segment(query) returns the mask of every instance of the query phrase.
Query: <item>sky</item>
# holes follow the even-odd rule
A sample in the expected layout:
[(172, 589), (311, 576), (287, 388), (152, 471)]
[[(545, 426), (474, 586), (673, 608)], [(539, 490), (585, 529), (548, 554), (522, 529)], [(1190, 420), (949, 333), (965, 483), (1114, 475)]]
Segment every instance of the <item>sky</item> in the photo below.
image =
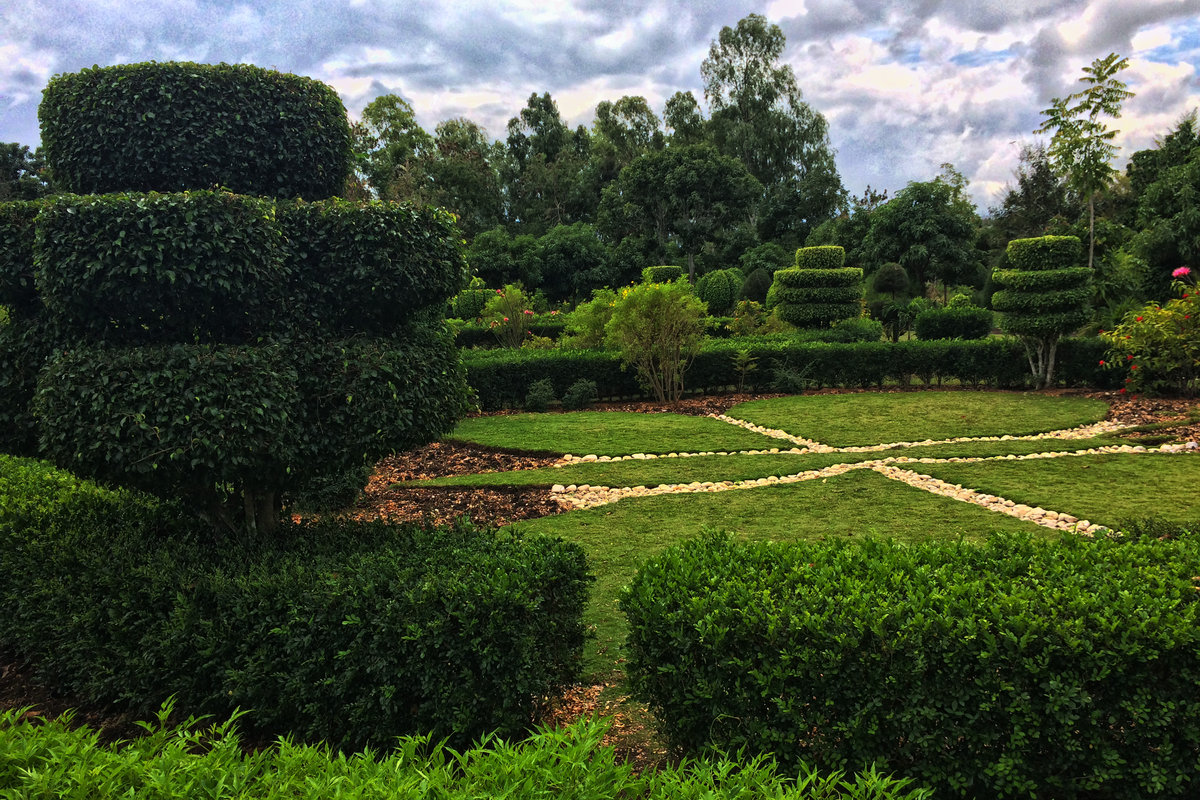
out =
[(396, 93), (412, 103), (420, 123), (430, 132), (439, 121), (463, 115), (483, 125), (493, 138), (503, 138), (507, 120), (518, 113), (531, 93), (550, 92), (568, 123), (590, 125), (598, 102), (642, 95), (658, 113), (674, 91), (692, 90), (706, 112), (700, 66), (719, 30), (754, 12), (781, 26), (788, 42), (782, 59), (792, 66), (805, 100), (826, 117), (842, 180), (853, 196), (869, 186), (893, 195), (911, 181), (931, 180), (947, 162), (964, 174), (980, 213), (997, 204), (1013, 178), (1022, 144), (1048, 139), (1034, 134), (1052, 100), (1079, 90), (1083, 67), (1113, 51), (1131, 60), (1121, 77), (1136, 94), (1108, 126), (1118, 130), (1119, 165), (1169, 132), (1184, 114), (1200, 106), (1200, 0), (727, 0), (463, 0), (256, 0), (6, 0), (0, 13), (0, 141), (38, 145), (37, 105), (48, 78), (94, 65), (176, 60), (253, 64), (317, 78), (336, 88), (353, 117), (379, 94)]

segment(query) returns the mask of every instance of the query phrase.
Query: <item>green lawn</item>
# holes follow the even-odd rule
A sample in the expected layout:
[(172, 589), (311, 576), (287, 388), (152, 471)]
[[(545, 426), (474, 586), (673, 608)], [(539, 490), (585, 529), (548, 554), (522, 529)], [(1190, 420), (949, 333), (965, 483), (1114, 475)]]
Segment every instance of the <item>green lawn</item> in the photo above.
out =
[(965, 436), (1023, 435), (1067, 428), (1102, 420), (1108, 406), (1103, 400), (1010, 392), (921, 392), (871, 393), (794, 396), (753, 401), (736, 406), (727, 413), (731, 416), (833, 446), (854, 446), (905, 441), (940, 440)]
[(1065, 513), (1112, 527), (1124, 519), (1154, 515), (1177, 522), (1200, 521), (1200, 456), (1177, 454), (1114, 454), (1109, 455), (1012, 462), (993, 462), (970, 464), (932, 464), (919, 466), (923, 473), (1020, 503)]
[(596, 578), (585, 620), (596, 629), (597, 638), (589, 645), (585, 672), (596, 678), (608, 677), (618, 666), (627, 630), (625, 619), (616, 606), (619, 591), (648, 557), (697, 534), (706, 527), (727, 530), (752, 539), (787, 541), (824, 537), (889, 536), (904, 540), (977, 538), (991, 531), (1009, 530), (1047, 531), (1034, 525), (922, 491), (888, 479), (867, 469), (823, 480), (743, 490), (629, 499), (605, 506), (517, 523), (518, 530), (561, 537), (583, 545)]
[(624, 455), (637, 453), (712, 452), (793, 447), (791, 443), (754, 433), (711, 418), (669, 414), (645, 414), (626, 412), (575, 412), (562, 414), (538, 413), (468, 418), (462, 421), (447, 438), (503, 448), (584, 455)]
[(772, 476), (783, 476), (843, 463), (852, 463), (889, 457), (934, 458), (987, 456), (1085, 449), (1124, 442), (1116, 439), (1098, 437), (1079, 441), (1049, 440), (957, 443), (862, 453), (830, 453), (733, 455), (576, 464), (563, 467), (451, 476), (410, 482), (411, 485), (549, 486), (555, 484), (571, 484), (618, 487), (713, 481), (733, 481)]

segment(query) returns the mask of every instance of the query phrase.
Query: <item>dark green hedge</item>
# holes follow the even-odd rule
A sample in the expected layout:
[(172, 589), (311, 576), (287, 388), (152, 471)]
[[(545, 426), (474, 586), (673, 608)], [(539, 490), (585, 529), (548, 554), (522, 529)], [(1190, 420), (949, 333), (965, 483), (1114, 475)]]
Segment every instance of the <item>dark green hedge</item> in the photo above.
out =
[(857, 317), (861, 310), (860, 302), (805, 302), (795, 303), (779, 302), (777, 313), (780, 319), (801, 328), (823, 329), (839, 321)]
[(1013, 269), (998, 269), (994, 271), (993, 281), (1013, 290), (1027, 292), (1038, 292), (1074, 289), (1087, 284), (1091, 279), (1093, 272), (1086, 267), (1075, 267), (1062, 269), (1033, 271), (1025, 271)]
[[(1012, 240), (1007, 247), (1008, 261), (1014, 269), (993, 271), (993, 279), (996, 289), (992, 297), (992, 306), (999, 314), (998, 321), (1000, 328), (1006, 332), (1038, 342), (1038, 352), (1058, 339), (1084, 325), (1091, 317), (1088, 303), (1092, 294), (1089, 269), (1083, 268), (1082, 281), (1067, 283), (1067, 276), (1074, 278), (1081, 275), (1079, 265), (1083, 246), (1077, 237), (1046, 236), (1029, 239)], [(1051, 285), (1068, 287), (1051, 289)]]
[(779, 318), (801, 328), (823, 329), (840, 320), (858, 317), (861, 310), (862, 284), (862, 270), (858, 268), (843, 268), (844, 250), (837, 246), (799, 248), (796, 254), (796, 267), (774, 272), (774, 287)]
[(848, 304), (856, 306), (862, 295), (861, 286), (816, 286), (800, 288), (781, 287), (777, 291), (777, 297), (780, 303), (786, 305), (794, 305), (807, 304), (819, 305)]
[(285, 272), (272, 201), (228, 193), (200, 191), (175, 194), (124, 194), (58, 197), (46, 205), (36, 222), (37, 289), (50, 314), (94, 343), (147, 344), (151, 343), (236, 342), (251, 340), (280, 305), (279, 292)]
[(741, 297), (741, 292), (745, 277), (738, 268), (714, 270), (698, 278), (695, 287), (696, 295), (706, 304), (709, 315), (718, 316), (731, 314), (736, 303)]
[(184, 713), (227, 715), (236, 707), (252, 710), (256, 729), (345, 748), (390, 748), (397, 735), (423, 733), (465, 744), (492, 730), (509, 737), (528, 730), (542, 701), (577, 679), (584, 641), (583, 610), (588, 580), (583, 552), (576, 544), (460, 526), (438, 529), (331, 520), (288, 526), (276, 540), (256, 548), (217, 544), (178, 507), (128, 491), (106, 491), (41, 463), (0, 456), (0, 603), (0, 642), (38, 667), (39, 676), (79, 696), (145, 713), (173, 694)]
[(247, 65), (154, 62), (87, 69), (53, 77), (44, 91), (39, 116), (46, 160), (58, 185), (71, 192), (93, 194), (127, 191), (176, 192), (220, 186), (240, 194), (320, 200), (341, 193), (351, 166), (351, 136), (345, 108), (333, 88), (312, 79)]
[(292, 293), (309, 314), (305, 326), (308, 332), (335, 339), (358, 333), (387, 336), (404, 330), (414, 312), (436, 306), (440, 312), (447, 301), (468, 283), (469, 275), (461, 238), (452, 215), (443, 210), (404, 203), (375, 202), (364, 204), (335, 199), (317, 203), (280, 203), (278, 213), (285, 238)]
[(804, 759), (824, 769), (860, 769), (870, 764), (914, 778), (948, 797), (1186, 798), (1200, 794), (1200, 620), (1200, 555), (1192, 543), (993, 537), (983, 546), (937, 543), (908, 545), (878, 541), (742, 545), (723, 535), (711, 535), (675, 548), (645, 564), (620, 600), (631, 626), (628, 670), (635, 694), (655, 711), (671, 741), (684, 747), (773, 753), (786, 767)]
[(37, 452), (37, 429), (30, 404), (36, 391), (38, 374), (55, 347), (55, 340), (39, 317), (27, 319), (18, 317), (5, 324), (0, 323), (0, 452), (34, 456)]
[(993, 322), (993, 314), (989, 309), (967, 306), (953, 307), (930, 308), (918, 314), (914, 321), (914, 330), (918, 338), (923, 340), (944, 339), (981, 339), (989, 336)]
[[(687, 391), (724, 391), (742, 381), (734, 365), (737, 352), (744, 350), (757, 359), (757, 369), (746, 377), (744, 386), (753, 391), (773, 391), (779, 368), (801, 375), (809, 389), (833, 386), (870, 388), (882, 386), (887, 381), (932, 383), (955, 380), (967, 385), (1011, 388), (1024, 386), (1029, 375), (1024, 349), (1017, 339), (995, 336), (986, 339), (885, 342), (812, 342), (786, 336), (732, 338), (706, 342), (683, 378)], [(521, 408), (530, 383), (548, 377), (558, 397), (580, 376), (596, 382), (600, 398), (645, 397), (634, 373), (622, 371), (617, 352), (601, 350), (496, 350), (463, 352), (462, 356), (468, 380), (482, 409)], [(1059, 350), (1060, 381), (1072, 386), (1115, 388), (1115, 374), (1100, 367), (1105, 345), (1098, 339), (1063, 339)]]
[[(499, 346), (499, 340), (494, 330), (486, 325), (468, 324), (458, 329), (455, 333), (455, 342), (457, 346), (465, 348), (474, 347), (490, 348)], [(565, 322), (536, 322), (528, 325), (528, 330), (535, 336), (549, 338), (555, 340), (559, 339), (566, 327)]]
[[(1011, 314), (1036, 315), (1066, 311), (1078, 308), (1087, 303), (1093, 294), (1089, 283), (1082, 286), (1059, 290), (1014, 290), (1004, 289), (996, 291), (992, 296), (992, 306), (996, 311)], [(1051, 272), (1034, 274), (1054, 274)]]
[(34, 245), (35, 235), (34, 220), (43, 205), (40, 201), (12, 201), (0, 203), (0, 304), (19, 311), (35, 310), (39, 304), (34, 283)]
[(862, 270), (857, 268), (843, 268), (809, 269), (792, 268), (784, 270), (780, 270), (775, 273), (775, 279), (781, 288), (795, 288), (799, 289), (829, 287), (857, 287), (862, 279)]

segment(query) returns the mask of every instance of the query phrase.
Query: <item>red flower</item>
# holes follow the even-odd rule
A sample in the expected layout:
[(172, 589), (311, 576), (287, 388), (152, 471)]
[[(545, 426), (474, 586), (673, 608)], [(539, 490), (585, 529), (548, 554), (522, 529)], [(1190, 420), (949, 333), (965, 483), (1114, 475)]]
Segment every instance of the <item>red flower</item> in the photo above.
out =
[(1143, 317), (1141, 316), (1137, 316), (1136, 319), (1137, 322), (1139, 322), (1143, 321)]
[(1123, 386), (1118, 392), (1123, 394), (1126, 393), (1126, 390)]
[(1134, 370), (1138, 369), (1138, 365), (1134, 364), (1135, 365), (1131, 365), (1131, 370)]
[(1098, 364), (1102, 366), (1106, 365), (1106, 361), (1104, 360), (1100, 360)]
[(1133, 356), (1128, 354), (1127, 355), (1127, 361), (1132, 360), (1133, 358)]

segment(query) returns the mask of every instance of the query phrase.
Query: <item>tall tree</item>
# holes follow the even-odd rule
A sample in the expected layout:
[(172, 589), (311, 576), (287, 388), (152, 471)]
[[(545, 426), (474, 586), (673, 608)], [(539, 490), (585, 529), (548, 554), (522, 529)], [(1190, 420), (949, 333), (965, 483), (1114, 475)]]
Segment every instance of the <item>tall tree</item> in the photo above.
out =
[(1036, 133), (1053, 132), (1048, 154), (1058, 173), (1065, 176), (1073, 189), (1087, 199), (1089, 216), (1089, 268), (1094, 266), (1095, 217), (1095, 196), (1109, 184), (1115, 171), (1111, 163), (1118, 149), (1113, 141), (1118, 131), (1108, 129), (1104, 117), (1120, 118), (1122, 102), (1134, 95), (1116, 76), (1129, 62), (1114, 52), (1083, 69), (1084, 75), (1080, 80), (1087, 88), (1063, 98), (1053, 98), (1050, 108), (1043, 110), (1044, 122)]
[(503, 179), (509, 226), (523, 233), (540, 236), (553, 226), (578, 221), (593, 212), (598, 197), (592, 198), (580, 179), (590, 151), (590, 137), (586, 128), (580, 127), (573, 132), (563, 121), (556, 104), (549, 93), (533, 93), (517, 116), (510, 119), (507, 126), (506, 157)]
[(695, 256), (720, 233), (746, 218), (752, 201), (761, 195), (761, 186), (738, 159), (721, 155), (712, 145), (671, 147), (641, 156), (622, 171), (616, 183), (605, 190), (600, 211), (601, 231), (612, 240), (638, 234), (656, 237), (664, 247), (669, 239), (678, 244), (687, 258), (689, 281), (695, 278)]
[(701, 67), (706, 97), (712, 110), (710, 124), (715, 142), (723, 154), (739, 158), (764, 187), (763, 207), (759, 217), (760, 233), (764, 239), (787, 237), (801, 242), (810, 230), (828, 218), (844, 203), (844, 190), (835, 165), (825, 118), (804, 102), (791, 66), (778, 63), (786, 43), (782, 30), (761, 15), (752, 14), (739, 21), (735, 28), (723, 27)]
[(467, 118), (445, 120), (437, 125), (433, 144), (425, 169), (432, 183), (432, 202), (455, 213), (464, 236), (470, 238), (499, 224), (503, 209), (498, 165), (504, 156), (498, 144), (490, 142), (485, 129)]
[(359, 165), (368, 186), (381, 198), (425, 203), (431, 200), (429, 183), (425, 168), (425, 160), (433, 146), (433, 138), (418, 124), (412, 106), (399, 95), (385, 94), (374, 99), (363, 110), (360, 122), (352, 126), (354, 149), (359, 155)]
[(663, 121), (668, 132), (670, 145), (685, 146), (704, 142), (707, 134), (706, 125), (697, 100), (691, 91), (678, 91), (665, 103)]
[(1014, 173), (1017, 185), (1008, 187), (998, 207), (990, 209), (992, 223), (1002, 235), (1004, 242), (1016, 238), (1026, 238), (1044, 235), (1049, 224), (1056, 218), (1069, 222), (1078, 218), (1080, 209), (1064, 180), (1054, 171), (1045, 145), (1041, 142), (1022, 146), (1018, 166)]
[(29, 147), (15, 143), (0, 143), (0, 201), (19, 200), (34, 200), (52, 192), (52, 187), (47, 178), (46, 171), (40, 148), (32, 153)]
[(945, 164), (943, 174), (931, 181), (911, 183), (891, 200), (873, 212), (870, 229), (863, 247), (867, 257), (876, 263), (897, 262), (907, 271), (915, 287), (922, 291), (927, 281), (942, 280), (944, 289), (951, 283), (974, 279), (979, 267), (979, 253), (974, 249), (979, 220), (966, 194), (961, 174)]

